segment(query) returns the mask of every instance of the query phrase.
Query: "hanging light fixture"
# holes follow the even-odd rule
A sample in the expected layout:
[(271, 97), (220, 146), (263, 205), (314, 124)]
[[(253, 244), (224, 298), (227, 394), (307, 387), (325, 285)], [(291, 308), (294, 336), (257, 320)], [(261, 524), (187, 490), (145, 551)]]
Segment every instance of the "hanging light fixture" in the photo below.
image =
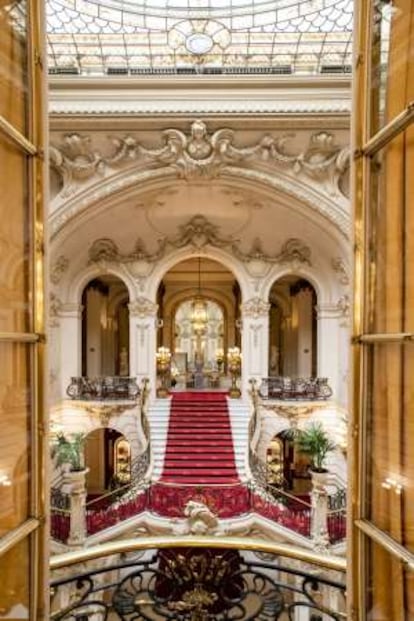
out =
[(207, 308), (206, 303), (204, 299), (201, 294), (201, 259), (202, 258), (198, 257), (198, 290), (197, 295), (192, 304), (192, 311), (190, 317), (192, 328), (195, 334), (199, 336), (203, 335), (206, 331), (208, 321)]

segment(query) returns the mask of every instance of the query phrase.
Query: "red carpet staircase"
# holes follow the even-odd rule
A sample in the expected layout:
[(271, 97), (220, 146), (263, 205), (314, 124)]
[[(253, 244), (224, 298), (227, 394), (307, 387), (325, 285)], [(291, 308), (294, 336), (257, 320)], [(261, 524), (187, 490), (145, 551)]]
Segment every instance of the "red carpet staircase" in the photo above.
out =
[(171, 408), (164, 465), (160, 482), (177, 484), (194, 485), (234, 484), (239, 482), (234, 456), (232, 433), (228, 410), (226, 397), (225, 393), (188, 392), (173, 394)]

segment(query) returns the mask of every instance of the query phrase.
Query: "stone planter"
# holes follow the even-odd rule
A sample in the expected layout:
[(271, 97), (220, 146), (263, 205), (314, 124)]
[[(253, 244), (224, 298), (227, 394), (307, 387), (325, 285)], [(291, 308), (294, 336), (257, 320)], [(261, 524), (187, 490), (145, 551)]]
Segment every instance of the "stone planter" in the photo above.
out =
[(326, 471), (320, 471), (322, 472), (311, 470), (311, 474), (312, 486), (313, 490), (324, 491), (326, 486), (328, 482), (328, 477), (329, 473), (326, 469)]

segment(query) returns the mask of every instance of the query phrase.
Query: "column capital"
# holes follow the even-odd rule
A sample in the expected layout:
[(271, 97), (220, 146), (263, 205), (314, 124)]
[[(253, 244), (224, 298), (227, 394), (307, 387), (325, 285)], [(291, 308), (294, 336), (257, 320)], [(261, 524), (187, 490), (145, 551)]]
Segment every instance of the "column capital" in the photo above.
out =
[(158, 304), (145, 297), (138, 297), (137, 299), (129, 303), (128, 306), (129, 312), (131, 317), (136, 317), (142, 319), (148, 317), (155, 317), (157, 313), (158, 309)]
[(318, 320), (321, 319), (339, 319), (348, 318), (350, 311), (350, 301), (348, 295), (343, 295), (335, 302), (319, 304), (316, 307), (317, 316)]
[(81, 318), (84, 305), (77, 303), (61, 303), (58, 310), (58, 315), (63, 318), (65, 317), (72, 318), (77, 318), (77, 319)]
[(241, 310), (243, 318), (248, 318), (257, 319), (269, 316), (269, 312), (271, 306), (269, 302), (258, 297), (253, 297), (248, 300), (241, 305)]

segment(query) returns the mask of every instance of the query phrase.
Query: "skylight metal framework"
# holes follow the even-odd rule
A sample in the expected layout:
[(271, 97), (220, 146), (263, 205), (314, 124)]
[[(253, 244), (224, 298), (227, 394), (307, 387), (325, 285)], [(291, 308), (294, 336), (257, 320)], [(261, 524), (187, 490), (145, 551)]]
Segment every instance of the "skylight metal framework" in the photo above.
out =
[(158, 0), (47, 0), (47, 28), (50, 73), (91, 75), (107, 74), (184, 73), (340, 73), (349, 71), (351, 66), (352, 0), (167, 0), (163, 2)]

